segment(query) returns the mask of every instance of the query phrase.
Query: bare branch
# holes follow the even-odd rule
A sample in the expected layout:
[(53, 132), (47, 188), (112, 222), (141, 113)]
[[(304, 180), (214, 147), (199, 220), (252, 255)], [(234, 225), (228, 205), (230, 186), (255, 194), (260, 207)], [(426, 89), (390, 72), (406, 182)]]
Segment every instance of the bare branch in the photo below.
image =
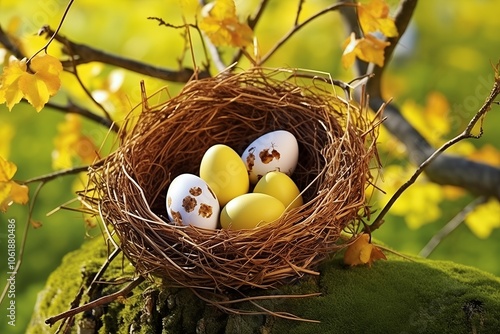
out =
[(116, 123), (109, 119), (101, 116), (90, 111), (80, 106), (75, 104), (71, 100), (70, 99), (66, 105), (60, 105), (55, 103), (49, 102), (45, 106), (64, 113), (72, 113), (80, 115), (101, 125), (102, 125), (108, 129), (110, 129), (114, 132), (118, 132), (118, 127)]
[(419, 256), (426, 258), (431, 254), (444, 238), (448, 236), (452, 232), (462, 223), (470, 212), (474, 210), (477, 206), (486, 202), (487, 198), (483, 196), (480, 196), (470, 203), (446, 224), (443, 228), (438, 231), (424, 247), (420, 252)]
[[(194, 71), (189, 68), (182, 68), (178, 70), (167, 69), (123, 57), (105, 52), (83, 44), (76, 43), (59, 34), (55, 36), (56, 40), (64, 45), (66, 53), (74, 56), (74, 60), (62, 61), (63, 66), (73, 68), (73, 66), (92, 62), (98, 62), (108, 64), (152, 77), (168, 81), (184, 83), (189, 81), (194, 76)], [(210, 77), (210, 74), (206, 72), (199, 72), (198, 78)], [(53, 32), (49, 27), (45, 27), (45, 31), (49, 34)]]
[(262, 57), (257, 65), (261, 65), (267, 61), (278, 49), (296, 33), (299, 31), (309, 23), (315, 20), (319, 17), (327, 13), (338, 10), (343, 7), (350, 6), (354, 6), (354, 3), (345, 2), (341, 2), (330, 6), (322, 10), (311, 16), (304, 21), (299, 24), (293, 26), (292, 29), (287, 32), (280, 40), (276, 42), (268, 53)]
[(105, 296), (81, 306), (73, 308), (67, 311), (52, 317), (51, 317), (44, 322), (51, 326), (55, 324), (59, 320), (74, 316), (79, 313), (104, 305), (108, 304), (116, 300), (121, 297), (125, 298), (132, 290), (144, 281), (144, 276), (139, 276), (131, 281), (129, 284), (122, 289), (116, 292), (109, 295)]
[[(489, 110), (497, 97), (500, 93), (500, 78), (496, 75), (492, 90), (483, 105), (469, 123), (465, 130), (459, 135), (445, 143), (440, 148), (435, 151), (424, 161), (420, 165), (410, 179), (399, 188), (384, 207), (371, 225), (368, 226), (369, 231), (372, 232), (380, 227), (384, 222), (383, 218), (388, 212), (392, 206), (407, 188), (411, 186), (425, 169), (447, 149), (462, 140), (469, 138), (478, 138), (481, 134), (473, 136), (472, 131), (475, 125), (480, 122)], [(467, 190), (474, 190), (481, 188), (481, 195), (490, 196), (496, 196), (500, 201), (500, 182), (495, 182), (495, 179), (491, 180), (486, 179), (480, 184), (478, 179), (473, 185), (474, 189)], [(477, 170), (472, 170), (460, 169), (460, 173), (465, 173), (463, 178), (468, 179), (469, 175), (477, 173)], [(500, 181), (500, 169), (497, 169), (497, 180)], [(451, 167), (449, 168), (457, 170), (457, 166)], [(459, 186), (465, 187), (466, 183)], [(444, 169), (448, 173), (448, 169)]]
[[(29, 179), (25, 181), (21, 181), (18, 183), (23, 184), (28, 184), (37, 182), (41, 182), (45, 183), (53, 180), (59, 177), (69, 175), (77, 174), (81, 172), (85, 172), (89, 170), (89, 166), (78, 166), (80, 167), (75, 167), (61, 170)], [(100, 163), (95, 163), (94, 166), (98, 165)]]
[[(489, 165), (469, 160), (465, 158), (446, 154), (438, 154), (433, 157), (430, 162), (426, 162), (436, 151), (420, 133), (402, 116), (398, 107), (393, 104), (387, 104), (382, 97), (381, 82), (384, 71), (389, 64), (393, 53), (398, 41), (404, 33), (412, 17), (418, 1), (414, 0), (401, 0), (400, 5), (395, 15), (395, 21), (399, 36), (389, 40), (391, 44), (385, 51), (385, 62), (383, 67), (374, 66), (367, 84), (367, 92), (370, 97), (370, 109), (379, 110), (382, 105), (386, 104), (383, 115), (386, 119), (383, 124), (391, 133), (406, 146), (409, 158), (412, 163), (425, 166), (425, 172), (429, 179), (438, 184), (458, 186), (478, 195), (491, 196), (500, 199), (500, 169)], [(341, 11), (346, 25), (349, 29), (348, 34), (352, 31), (361, 37), (361, 33), (357, 19), (355, 8), (344, 7)], [(357, 60), (356, 67), (358, 74), (366, 74), (369, 70), (368, 63)], [(467, 136), (460, 135), (458, 140), (471, 137), (469, 132)], [(494, 102), (490, 100), (486, 103), (489, 109)], [(481, 118), (485, 114), (479, 110), (477, 117)], [(418, 176), (424, 170), (419, 167)], [(348, 0), (354, 3), (356, 0)]]

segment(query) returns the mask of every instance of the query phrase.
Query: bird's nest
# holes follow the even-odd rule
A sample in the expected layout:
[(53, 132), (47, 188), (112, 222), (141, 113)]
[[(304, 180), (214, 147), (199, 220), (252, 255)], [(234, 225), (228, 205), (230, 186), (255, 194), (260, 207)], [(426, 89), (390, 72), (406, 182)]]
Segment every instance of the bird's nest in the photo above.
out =
[[(130, 127), (129, 131), (121, 133), (119, 147), (101, 163), (94, 166), (89, 172), (90, 182), (81, 199), (100, 216), (110, 232), (118, 237), (121, 249), (142, 276), (152, 275), (164, 278), (172, 285), (213, 291), (218, 293), (243, 287), (267, 288), (307, 273), (315, 274), (316, 265), (331, 253), (345, 247), (347, 241), (340, 235), (347, 229), (355, 229), (369, 213), (364, 191), (370, 182), (369, 166), (375, 153), (376, 128), (366, 115), (366, 110), (336, 94), (329, 80), (300, 79), (293, 71), (252, 69), (238, 73), (223, 73), (215, 77), (189, 81), (179, 94), (157, 108), (146, 108), (135, 120), (132, 116), (122, 128)], [(257, 137), (274, 130), (287, 130), (295, 136), (299, 145), (299, 161), (292, 178), (302, 192), (304, 204), (287, 212), (271, 224), (248, 230), (206, 229), (169, 223), (165, 205), (166, 192), (172, 180), (181, 173), (198, 174), (202, 156), (210, 146), (223, 143), (239, 153)]]

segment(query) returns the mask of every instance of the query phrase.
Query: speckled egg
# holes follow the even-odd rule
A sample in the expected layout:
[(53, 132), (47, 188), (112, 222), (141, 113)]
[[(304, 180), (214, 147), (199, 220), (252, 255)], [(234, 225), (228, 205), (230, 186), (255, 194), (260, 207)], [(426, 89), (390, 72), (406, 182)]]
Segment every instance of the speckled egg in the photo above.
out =
[(262, 176), (271, 171), (279, 171), (291, 176), (295, 169), (298, 161), (298, 156), (299, 152), (298, 143), (294, 135), (288, 131), (282, 130), (277, 130), (263, 135), (252, 142), (244, 151), (241, 157), (246, 166), (251, 184), (256, 184)]
[(217, 228), (220, 210), (220, 206), (217, 198), (215, 194), (210, 188), (206, 182), (197, 176), (192, 174), (181, 174), (172, 181), (168, 189), (166, 199), (166, 207), (168, 216), (171, 222), (181, 225), (191, 225), (203, 228), (212, 229)]

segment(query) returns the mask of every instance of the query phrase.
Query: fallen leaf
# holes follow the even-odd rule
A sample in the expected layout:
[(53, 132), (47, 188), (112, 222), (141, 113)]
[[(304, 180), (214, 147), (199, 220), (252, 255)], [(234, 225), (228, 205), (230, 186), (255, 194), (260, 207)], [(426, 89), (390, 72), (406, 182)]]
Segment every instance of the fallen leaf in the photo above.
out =
[(367, 264), (370, 266), (375, 261), (381, 259), (386, 259), (384, 253), (377, 247), (370, 242), (370, 236), (367, 234), (362, 234), (350, 245), (347, 248), (344, 254), (344, 263), (351, 266), (362, 265)]

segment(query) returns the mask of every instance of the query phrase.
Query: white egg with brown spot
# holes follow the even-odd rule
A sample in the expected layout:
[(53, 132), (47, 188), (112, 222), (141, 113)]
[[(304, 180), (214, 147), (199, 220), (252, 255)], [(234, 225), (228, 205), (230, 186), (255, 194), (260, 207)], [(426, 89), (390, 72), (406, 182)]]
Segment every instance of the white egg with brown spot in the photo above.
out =
[(173, 224), (180, 225), (191, 225), (203, 228), (212, 229), (217, 228), (218, 221), (220, 210), (220, 206), (217, 198), (215, 194), (210, 188), (206, 182), (196, 175), (186, 173), (178, 176), (172, 181), (168, 189), (166, 197), (166, 206), (168, 217)]
[(254, 140), (244, 151), (241, 157), (246, 166), (251, 183), (256, 184), (262, 176), (269, 172), (274, 171), (281, 172), (291, 176), (297, 166), (299, 152), (298, 143), (294, 135), (288, 131), (282, 130), (279, 130), (267, 133)]

